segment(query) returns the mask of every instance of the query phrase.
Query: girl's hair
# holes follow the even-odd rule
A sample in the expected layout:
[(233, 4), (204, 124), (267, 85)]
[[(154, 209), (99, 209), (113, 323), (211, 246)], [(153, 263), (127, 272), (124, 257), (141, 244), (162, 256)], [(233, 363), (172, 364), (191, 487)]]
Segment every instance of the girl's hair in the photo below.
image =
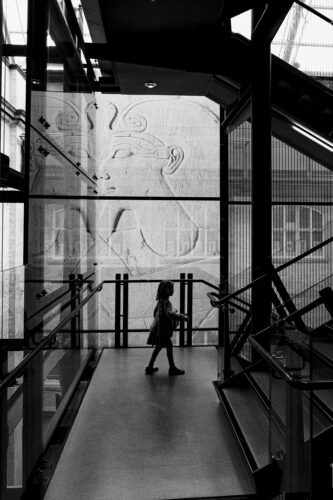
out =
[(170, 295), (170, 293), (173, 289), (174, 285), (172, 281), (161, 281), (159, 284), (156, 297), (156, 300), (164, 299), (169, 297)]

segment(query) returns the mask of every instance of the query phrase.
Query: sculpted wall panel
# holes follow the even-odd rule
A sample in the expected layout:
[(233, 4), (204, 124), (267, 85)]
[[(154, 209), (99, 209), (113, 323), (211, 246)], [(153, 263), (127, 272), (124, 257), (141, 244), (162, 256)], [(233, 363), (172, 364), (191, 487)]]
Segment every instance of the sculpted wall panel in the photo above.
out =
[[(114, 279), (115, 273), (128, 273), (130, 278), (178, 279), (180, 272), (194, 272), (195, 276), (217, 283), (219, 274), (219, 191), (219, 107), (205, 98), (122, 96), (60, 94), (53, 92), (35, 96), (34, 125), (31, 162), (30, 193), (36, 196), (30, 201), (30, 265), (40, 269), (44, 280), (59, 278), (67, 279), (69, 273), (81, 273), (91, 269), (96, 270), (96, 279)], [(114, 320), (114, 291), (111, 285), (99, 295), (98, 304), (89, 312), (94, 328), (111, 328)], [(154, 302), (155, 286), (139, 287), (131, 312), (130, 323), (145, 327), (151, 316)], [(200, 295), (196, 290), (196, 324), (202, 324), (211, 309), (203, 289)], [(77, 163), (92, 181), (82, 182), (82, 175), (75, 175)], [(214, 201), (195, 201), (196, 197), (214, 197)], [(193, 200), (178, 200), (173, 197), (189, 197)], [(64, 198), (52, 199), (53, 194)], [(46, 157), (41, 147), (48, 150)], [(46, 129), (44, 119), (49, 125)]]

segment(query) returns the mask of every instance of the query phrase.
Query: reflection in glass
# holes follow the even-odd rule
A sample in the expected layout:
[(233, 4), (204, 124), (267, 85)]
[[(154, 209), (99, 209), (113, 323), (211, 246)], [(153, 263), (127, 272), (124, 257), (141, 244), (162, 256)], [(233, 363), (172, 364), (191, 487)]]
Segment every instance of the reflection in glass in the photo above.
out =
[[(299, 205), (291, 206), (277, 206), (273, 208), (273, 257), (282, 257), (286, 258), (294, 257), (320, 243), (325, 239), (324, 232), (324, 214), (327, 210), (322, 213), (322, 207), (307, 207)], [(316, 253), (316, 257), (324, 256), (324, 249), (319, 249)]]

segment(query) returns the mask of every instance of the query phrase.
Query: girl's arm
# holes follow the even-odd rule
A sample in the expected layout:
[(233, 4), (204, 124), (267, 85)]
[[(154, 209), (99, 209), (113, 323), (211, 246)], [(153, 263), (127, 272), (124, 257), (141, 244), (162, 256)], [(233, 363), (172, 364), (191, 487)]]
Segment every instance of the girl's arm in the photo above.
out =
[(172, 307), (172, 303), (171, 305), (170, 301), (165, 301), (164, 304), (164, 311), (165, 315), (175, 320), (180, 321), (178, 320), (183, 320), (187, 321), (188, 320), (188, 316), (184, 314), (180, 313), (178, 313), (178, 311)]

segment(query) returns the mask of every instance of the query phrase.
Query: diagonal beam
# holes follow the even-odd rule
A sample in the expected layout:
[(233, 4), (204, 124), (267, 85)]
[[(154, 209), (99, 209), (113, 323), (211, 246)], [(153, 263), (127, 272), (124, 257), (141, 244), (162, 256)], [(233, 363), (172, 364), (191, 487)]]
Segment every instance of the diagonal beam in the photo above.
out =
[(106, 37), (103, 19), (98, 0), (81, 0), (81, 2), (91, 37), (93, 42), (100, 43), (106, 43)]
[(241, 96), (237, 102), (232, 108), (230, 112), (227, 115), (224, 121), (222, 122), (221, 127), (224, 132), (229, 134), (233, 130), (251, 117), (251, 91), (249, 87)]
[(254, 28), (252, 36), (252, 40), (254, 40), (258, 43), (271, 43), (271, 42), (276, 34), (289, 11), (293, 3), (293, 0), (280, 0), (277, 2), (270, 2)]

